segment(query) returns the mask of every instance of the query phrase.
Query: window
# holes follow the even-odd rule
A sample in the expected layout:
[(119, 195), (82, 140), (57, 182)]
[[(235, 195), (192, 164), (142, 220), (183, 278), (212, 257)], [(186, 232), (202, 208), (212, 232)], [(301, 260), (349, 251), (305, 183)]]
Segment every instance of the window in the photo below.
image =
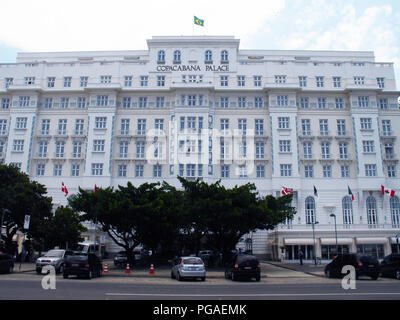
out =
[(396, 176), (396, 166), (394, 165), (388, 165), (387, 168), (387, 172), (388, 178), (396, 178), (397, 174)]
[(292, 175), (292, 165), (290, 164), (281, 164), (280, 167), (280, 175), (283, 177), (291, 177)]
[(45, 165), (43, 164), (38, 164), (37, 166), (36, 175), (39, 176), (44, 176), (45, 170)]
[(73, 149), (72, 158), (81, 158), (82, 156), (82, 142), (80, 141), (73, 141)]
[(100, 83), (103, 84), (110, 84), (111, 82), (112, 76), (110, 75), (101, 75), (100, 78)]
[(385, 88), (385, 78), (379, 77), (377, 79), (377, 83), (379, 88)]
[(54, 88), (55, 84), (55, 77), (48, 77), (47, 80), (47, 87), (50, 88)]
[(241, 141), (239, 145), (239, 157), (242, 159), (247, 157), (247, 143), (245, 141)]
[(328, 127), (328, 120), (326, 119), (321, 119), (319, 120), (320, 128), (320, 135), (323, 136), (328, 136), (329, 132)]
[(91, 174), (94, 176), (102, 176), (103, 174), (103, 163), (92, 163), (91, 166)]
[(53, 107), (53, 98), (45, 98), (44, 107), (45, 108), (49, 109)]
[(136, 158), (140, 159), (144, 159), (145, 153), (145, 143), (143, 142), (136, 142)]
[(27, 127), (27, 118), (25, 117), (17, 117), (16, 120), (16, 129), (26, 129)]
[(372, 227), (376, 227), (378, 222), (377, 217), (377, 207), (375, 198), (373, 196), (369, 196), (366, 200), (367, 216), (367, 221), (369, 226)]
[(259, 178), (264, 178), (265, 176), (265, 166), (263, 165), (260, 165), (256, 166), (256, 177)]
[(262, 108), (263, 106), (263, 98), (261, 97), (255, 97), (254, 100), (254, 104), (255, 108)]
[(81, 76), (80, 79), (80, 87), (87, 87), (88, 81), (88, 77), (86, 76)]
[(301, 120), (302, 126), (302, 135), (305, 136), (310, 136), (311, 134), (311, 123), (310, 119), (303, 119)]
[(8, 98), (2, 98), (1, 108), (4, 109), (9, 109), (10, 105), (10, 99)]
[(49, 133), (50, 124), (50, 120), (48, 119), (42, 119), (41, 128), (41, 134), (44, 135), (48, 135)]
[(220, 127), (221, 131), (224, 131), (229, 129), (229, 119), (220, 119)]
[(72, 164), (71, 167), (71, 176), (79, 176), (80, 170), (80, 165), (78, 164)]
[(312, 143), (310, 142), (304, 142), (303, 145), (303, 149), (304, 159), (312, 159)]
[(166, 86), (165, 85), (165, 76), (157, 76), (157, 86), (162, 87)]
[(229, 147), (229, 143), (222, 141), (221, 140), (220, 145), (221, 159), (228, 159), (230, 158)]
[(364, 85), (365, 83), (365, 77), (360, 76), (356, 76), (352, 78), (354, 79), (354, 84), (357, 85)]
[(374, 142), (373, 140), (371, 141), (362, 141), (363, 145), (363, 152), (368, 153), (374, 153), (375, 151)]
[(264, 142), (256, 142), (256, 159), (263, 159), (265, 158), (264, 147), (265, 146)]
[(284, 153), (291, 152), (291, 141), (289, 140), (279, 140), (279, 151), (282, 152), (286, 152)]
[(227, 87), (228, 87), (228, 76), (223, 75), (225, 76), (220, 76), (220, 86)]
[(13, 85), (13, 78), (5, 78), (5, 88), (7, 88), (12, 85)]
[(247, 120), (245, 119), (238, 119), (238, 128), (240, 132), (241, 135), (246, 135), (247, 127)]
[(342, 166), (341, 167), (341, 177), (344, 178), (349, 178), (350, 176), (350, 171), (349, 166), (345, 165), (344, 165)]
[(108, 104), (108, 95), (98, 95), (97, 98), (97, 106), (107, 106)]
[(153, 165), (153, 177), (156, 178), (161, 178), (162, 173), (162, 169), (161, 165)]
[(378, 100), (379, 104), (379, 108), (382, 110), (387, 110), (388, 108), (388, 99), (384, 98), (385, 99), (380, 99)]
[(62, 97), (60, 103), (60, 107), (66, 109), (64, 108), (68, 108), (69, 104), (69, 98), (67, 97)]
[(324, 87), (324, 77), (322, 76), (317, 76), (316, 79), (316, 86), (319, 87)]
[(0, 141), (0, 157), (4, 156), (3, 151), (4, 153), (4, 141)]
[(391, 120), (382, 120), (382, 130), (383, 136), (390, 136), (392, 135), (391, 126)]
[(333, 84), (334, 88), (340, 88), (341, 86), (341, 77), (333, 77)]
[(0, 135), (5, 135), (6, 133), (7, 124), (7, 120), (3, 119), (0, 119)]
[(21, 152), (24, 151), (24, 140), (16, 139), (18, 140), (13, 140), (13, 151), (17, 152)]
[(300, 99), (300, 107), (303, 108), (309, 108), (309, 98), (307, 97), (303, 97), (301, 98)]
[(126, 177), (127, 173), (127, 166), (125, 165), (118, 165), (118, 176), (121, 177)]
[(342, 200), (342, 207), (343, 219), (343, 223), (344, 225), (348, 225), (353, 224), (353, 212), (352, 201), (350, 197), (349, 196), (345, 196)]
[(140, 108), (146, 108), (147, 106), (147, 97), (139, 97), (139, 101), (138, 106)]
[(278, 117), (278, 128), (281, 129), (289, 129), (290, 127), (289, 117)]
[(205, 62), (207, 63), (211, 63), (212, 61), (212, 54), (211, 50), (206, 50), (205, 53)]
[(181, 61), (181, 52), (179, 50), (175, 50), (173, 54), (173, 62), (176, 63), (180, 63)]
[(324, 143), (321, 143), (321, 155), (322, 159), (329, 159), (331, 158), (330, 153), (330, 143), (326, 142), (322, 142)]
[(261, 87), (262, 85), (262, 77), (260, 76), (254, 76), (253, 78), (254, 82), (254, 86), (257, 87)]
[(128, 135), (129, 133), (130, 119), (121, 119), (121, 125), (120, 134), (123, 135)]
[(40, 141), (42, 142), (39, 142), (38, 147), (38, 157), (41, 158), (46, 158), (47, 156), (47, 152), (48, 142), (44, 141)]
[(133, 76), (124, 76), (124, 86), (127, 87), (131, 87), (132, 85)]
[(360, 125), (362, 130), (371, 130), (372, 128), (372, 119), (370, 118), (360, 118)]
[(196, 128), (196, 117), (187, 117), (187, 128), (190, 129), (195, 130)]
[(324, 97), (319, 97), (318, 100), (318, 108), (321, 109), (326, 109), (327, 105), (326, 102), (326, 98)]
[(315, 201), (313, 197), (307, 197), (305, 201), (305, 205), (306, 223), (308, 224), (312, 224), (316, 222), (315, 211)]
[(307, 87), (307, 77), (305, 76), (300, 76), (298, 77), (299, 79), (299, 83), (300, 87)]
[(35, 77), (25, 77), (24, 80), (24, 84), (27, 85), (34, 85), (35, 83)]
[(369, 97), (367, 96), (359, 96), (358, 99), (358, 106), (361, 107), (369, 107)]
[(395, 228), (400, 228), (400, 202), (398, 197), (396, 196), (390, 198), (390, 205), (391, 217), (392, 227)]
[(142, 165), (135, 165), (135, 177), (143, 177), (144, 170), (144, 166)]
[(129, 142), (127, 141), (122, 141), (120, 142), (119, 151), (119, 157), (122, 158), (127, 158), (128, 156), (128, 148)]
[(343, 136), (346, 135), (346, 124), (344, 119), (338, 119), (337, 122), (337, 132), (339, 136)]
[(238, 97), (238, 107), (241, 108), (245, 108), (246, 106), (246, 97)]
[(344, 103), (343, 98), (339, 97), (337, 98), (335, 98), (335, 108), (338, 109), (343, 109), (344, 107)]
[(286, 75), (275, 75), (275, 83), (278, 84), (282, 84), (286, 83)]
[(195, 106), (196, 104), (196, 95), (188, 95), (188, 106)]
[(339, 155), (340, 159), (348, 159), (348, 144), (346, 143), (339, 143)]
[(106, 125), (107, 117), (95, 117), (95, 128), (98, 129), (105, 129), (106, 127)]
[(223, 50), (222, 52), (221, 50), (221, 61), (222, 63), (227, 62), (228, 62), (229, 58), (228, 57), (228, 52), (227, 50)]
[(30, 97), (28, 96), (19, 96), (19, 107), (28, 107), (30, 103)]
[(247, 167), (244, 165), (242, 165), (238, 167), (239, 171), (239, 177), (242, 178), (247, 178), (248, 176)]
[(62, 165), (60, 164), (54, 164), (53, 171), (53, 175), (56, 176), (61, 176), (62, 174)]
[(80, 108), (86, 108), (86, 98), (84, 97), (78, 97), (77, 103), (77, 107)]
[(264, 135), (264, 120), (262, 119), (255, 119), (255, 134), (256, 136), (260, 136)]
[(165, 105), (165, 98), (163, 97), (156, 97), (156, 107), (159, 108), (163, 108)]
[(393, 143), (385, 143), (384, 147), (385, 153), (385, 159), (389, 160), (393, 160), (395, 158), (394, 153), (394, 147)]
[(368, 177), (375, 177), (376, 175), (376, 164), (365, 164), (365, 175)]
[(58, 124), (58, 129), (57, 134), (60, 135), (66, 135), (67, 131), (66, 133), (67, 123), (67, 119), (59, 119)]
[(146, 119), (138, 119), (137, 124), (137, 134), (140, 135), (145, 135), (146, 133)]
[(72, 77), (64, 77), (63, 82), (63, 86), (66, 87), (71, 87), (72, 79)]
[(228, 108), (228, 97), (220, 97), (220, 104), (221, 108)]
[(242, 87), (245, 86), (245, 76), (239, 75), (241, 76), (237, 76), (237, 85)]
[(286, 95), (282, 96), (277, 96), (277, 105), (280, 106), (288, 106), (288, 96)]
[(130, 108), (131, 106), (131, 97), (123, 97), (122, 104), (122, 108)]
[(140, 86), (143, 87), (147, 87), (148, 85), (148, 76), (140, 76)]
[(323, 168), (323, 177), (326, 178), (331, 178), (332, 176), (332, 169), (330, 165), (324, 165)]
[(157, 57), (157, 63), (165, 63), (165, 52), (164, 50), (160, 50), (159, 52), (158, 50)]
[(229, 165), (222, 165), (221, 168), (221, 178), (229, 178), (230, 173), (230, 169)]
[(57, 158), (64, 158), (65, 141), (56, 141), (55, 144), (55, 151), (56, 149), (55, 156)]
[(305, 178), (313, 178), (313, 166), (311, 165), (306, 165), (304, 166)]

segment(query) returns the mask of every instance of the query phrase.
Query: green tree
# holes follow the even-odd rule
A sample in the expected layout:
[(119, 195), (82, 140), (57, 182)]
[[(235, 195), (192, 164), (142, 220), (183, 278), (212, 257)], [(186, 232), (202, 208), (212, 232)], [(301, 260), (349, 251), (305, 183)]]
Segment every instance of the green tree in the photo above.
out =
[[(24, 231), (29, 237), (38, 238), (42, 237), (41, 230), (41, 226), (51, 217), (52, 201), (51, 197), (45, 196), (47, 192), (45, 186), (30, 180), (28, 175), (22, 172), (16, 166), (0, 164), (0, 214), (4, 212), (4, 221), (5, 233), (2, 237), (5, 242), (6, 250), (12, 252), (12, 240), (17, 231)], [(30, 215), (30, 225), (27, 231), (23, 229), (25, 215)]]

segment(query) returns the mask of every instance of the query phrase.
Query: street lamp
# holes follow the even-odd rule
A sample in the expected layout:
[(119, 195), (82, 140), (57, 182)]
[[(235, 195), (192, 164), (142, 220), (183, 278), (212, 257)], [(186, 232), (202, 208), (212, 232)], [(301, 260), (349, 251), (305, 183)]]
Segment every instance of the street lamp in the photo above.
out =
[(315, 224), (317, 224), (320, 222), (314, 221), (314, 218), (312, 222), (311, 221), (312, 226), (313, 236), (313, 244), (314, 242), (313, 249), (313, 253), (314, 261), (315, 265), (317, 265), (316, 256), (316, 250), (315, 246), (316, 248), (315, 235)]
[(330, 217), (333, 217), (334, 218), (335, 226), (335, 232), (336, 248), (336, 256), (338, 253), (338, 243), (337, 230), (336, 215), (332, 213), (331, 212)]

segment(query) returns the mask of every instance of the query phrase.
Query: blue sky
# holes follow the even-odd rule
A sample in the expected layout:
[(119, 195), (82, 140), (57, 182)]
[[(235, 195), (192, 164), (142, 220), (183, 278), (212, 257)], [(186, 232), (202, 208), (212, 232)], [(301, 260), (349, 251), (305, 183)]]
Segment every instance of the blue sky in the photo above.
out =
[[(139, 1), (123, 0), (71, 0), (67, 2), (51, 0), (1, 0), (0, 5), (0, 12), (5, 13), (0, 20), (0, 63), (15, 62), (17, 52), (28, 51), (66, 51), (146, 49), (146, 40), (156, 35), (232, 35), (241, 40), (241, 49), (295, 49), (328, 50), (360, 50), (375, 51), (376, 61), (394, 62), (398, 89), (400, 88), (400, 1), (396, 0), (250, 0), (239, 0), (166, 0), (162, 1), (154, 0)], [(205, 27), (193, 26), (193, 15), (205, 20)]]

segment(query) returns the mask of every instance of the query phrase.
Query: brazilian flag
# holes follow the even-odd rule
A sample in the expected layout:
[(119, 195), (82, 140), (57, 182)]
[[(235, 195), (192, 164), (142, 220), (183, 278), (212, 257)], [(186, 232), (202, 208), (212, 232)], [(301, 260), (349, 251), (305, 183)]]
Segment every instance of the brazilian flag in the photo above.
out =
[(197, 18), (199, 17), (194, 16), (194, 24), (201, 26), (204, 26), (204, 20)]

